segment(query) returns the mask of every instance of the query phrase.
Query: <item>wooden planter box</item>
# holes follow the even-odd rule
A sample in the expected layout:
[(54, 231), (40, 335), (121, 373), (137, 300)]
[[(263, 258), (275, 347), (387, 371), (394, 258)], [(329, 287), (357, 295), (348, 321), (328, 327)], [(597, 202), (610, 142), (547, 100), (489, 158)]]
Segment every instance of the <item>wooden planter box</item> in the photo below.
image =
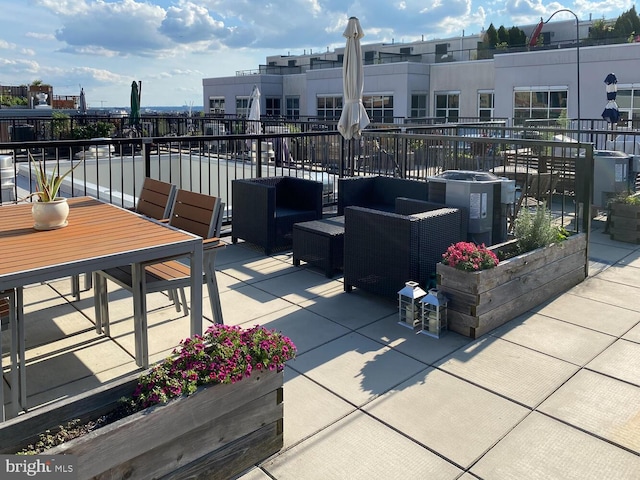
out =
[[(226, 479), (236, 475), (280, 450), (283, 445), (283, 373), (269, 372), (259, 373), (254, 371), (254, 375), (234, 384), (221, 384), (202, 388), (192, 396), (175, 399), (166, 404), (149, 408), (47, 451), (46, 455), (69, 454), (75, 455), (78, 480), (123, 478), (132, 479), (167, 478), (177, 479), (186, 478)], [(75, 418), (95, 418), (111, 409), (120, 396), (131, 395), (139, 374), (108, 386), (104, 386), (68, 400), (51, 405), (0, 424), (0, 453), (14, 453), (33, 441), (46, 428), (57, 426)]]
[[(448, 325), (450, 330), (474, 338), (494, 329), (584, 280), (586, 273), (587, 251), (587, 235), (583, 233), (570, 236), (567, 240), (502, 261), (495, 268), (476, 272), (465, 272), (440, 263), (436, 265), (438, 281), (438, 289), (448, 297)], [(492, 250), (509, 249), (515, 240), (491, 248)]]
[(612, 203), (610, 207), (608, 215), (610, 215), (609, 231), (611, 240), (614, 240), (638, 244), (640, 241), (640, 205), (635, 205)]

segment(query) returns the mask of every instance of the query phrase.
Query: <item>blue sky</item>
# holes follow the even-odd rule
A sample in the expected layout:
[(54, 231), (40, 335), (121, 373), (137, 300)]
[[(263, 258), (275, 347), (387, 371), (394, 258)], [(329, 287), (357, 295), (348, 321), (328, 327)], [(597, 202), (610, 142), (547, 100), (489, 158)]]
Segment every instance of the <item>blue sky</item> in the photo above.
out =
[[(256, 69), (271, 55), (301, 54), (306, 51), (323, 51), (344, 45), (342, 34), (349, 16), (358, 16), (365, 33), (364, 42), (410, 42), (423, 37), (427, 40), (479, 33), (493, 23), (495, 27), (534, 24), (561, 8), (569, 8), (583, 20), (616, 17), (633, 6), (633, 0), (579, 0), (565, 3), (541, 0), (283, 0), (0, 0), (3, 27), (0, 31), (0, 85), (28, 84), (37, 79), (54, 86), (55, 95), (77, 95), (83, 86), (89, 107), (128, 106), (131, 81), (142, 81), (142, 106), (165, 105), (202, 105), (202, 78), (232, 76), (238, 71)], [(574, 19), (568, 14), (558, 14), (554, 19)]]

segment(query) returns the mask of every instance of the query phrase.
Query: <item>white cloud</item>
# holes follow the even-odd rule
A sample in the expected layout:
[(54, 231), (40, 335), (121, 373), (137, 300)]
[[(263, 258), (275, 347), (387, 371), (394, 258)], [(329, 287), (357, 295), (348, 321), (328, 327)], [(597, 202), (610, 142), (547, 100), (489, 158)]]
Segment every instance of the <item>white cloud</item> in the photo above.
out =
[[(557, 0), (439, 0), (432, 2), (420, 0), (33, 0), (22, 0), (3, 3), (3, 28), (0, 32), (0, 81), (4, 84), (23, 84), (39, 78), (72, 94), (81, 83), (89, 96), (109, 105), (127, 105), (130, 84), (133, 79), (144, 81), (143, 105), (182, 104), (185, 95), (197, 105), (202, 103), (202, 77), (234, 76), (236, 71), (255, 69), (270, 55), (318, 52), (344, 46), (343, 31), (350, 16), (358, 16), (365, 32), (364, 42), (409, 42), (421, 38), (430, 39), (477, 33), (490, 24), (510, 26), (535, 23), (560, 8), (571, 8), (585, 21), (592, 13), (594, 18), (614, 18), (633, 5), (632, 0), (574, 0), (565, 6)], [(177, 91), (178, 98), (171, 97)]]
[(0, 49), (15, 49), (16, 47), (16, 45), (12, 43), (0, 39)]

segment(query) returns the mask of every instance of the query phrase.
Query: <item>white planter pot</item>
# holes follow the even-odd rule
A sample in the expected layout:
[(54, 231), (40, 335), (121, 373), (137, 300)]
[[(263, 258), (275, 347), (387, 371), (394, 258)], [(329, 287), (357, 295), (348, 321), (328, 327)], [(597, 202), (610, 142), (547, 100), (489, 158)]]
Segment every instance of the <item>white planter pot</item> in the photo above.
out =
[(32, 214), (34, 221), (34, 228), (37, 230), (50, 230), (64, 227), (68, 224), (67, 219), (69, 212), (69, 207), (66, 198), (57, 197), (54, 201), (48, 202), (37, 202), (32, 205)]

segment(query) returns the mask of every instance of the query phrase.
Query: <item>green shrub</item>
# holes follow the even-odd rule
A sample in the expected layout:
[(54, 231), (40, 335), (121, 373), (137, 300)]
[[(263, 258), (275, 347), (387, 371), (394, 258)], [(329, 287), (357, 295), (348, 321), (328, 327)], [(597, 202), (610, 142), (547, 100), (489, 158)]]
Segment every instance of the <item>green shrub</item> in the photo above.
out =
[(518, 253), (520, 254), (564, 240), (567, 236), (566, 230), (562, 227), (553, 225), (551, 213), (544, 204), (532, 213), (528, 208), (521, 209), (516, 219), (514, 232), (517, 242)]
[(611, 204), (615, 203), (633, 205), (640, 205), (640, 193), (633, 193), (629, 191), (618, 193), (615, 197), (611, 198), (608, 203)]

